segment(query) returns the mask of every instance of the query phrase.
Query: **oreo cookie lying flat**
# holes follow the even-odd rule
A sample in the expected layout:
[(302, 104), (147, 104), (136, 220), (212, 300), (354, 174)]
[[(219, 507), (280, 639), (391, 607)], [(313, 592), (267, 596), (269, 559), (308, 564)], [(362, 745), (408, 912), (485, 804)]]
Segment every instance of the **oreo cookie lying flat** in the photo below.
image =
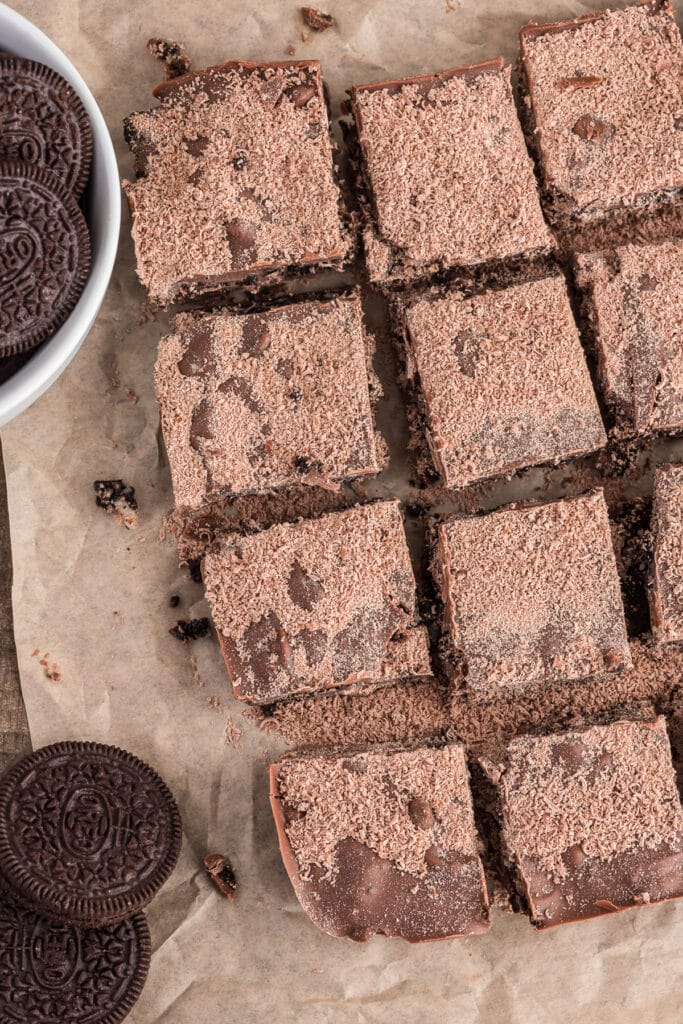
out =
[(0, 1020), (6, 1024), (117, 1024), (124, 1019), (140, 995), (147, 975), (150, 959), (150, 936), (145, 916), (140, 913), (121, 923), (100, 928), (77, 929), (72, 926), (52, 921), (24, 908), (6, 893), (0, 892)]
[(43, 168), (14, 162), (0, 162), (0, 356), (14, 355), (31, 350), (55, 332), (73, 309), (84, 287), (90, 265), (90, 243), (86, 222), (74, 197), (51, 173)]
[(82, 102), (73, 88), (53, 69), (32, 60), (3, 55), (0, 59), (0, 160), (20, 162), (43, 167), (50, 171), (78, 198), (87, 184), (92, 161), (93, 139), (89, 117)]
[(174, 869), (181, 846), (181, 822), (175, 801), (165, 784), (151, 768), (132, 755), (117, 748), (89, 742), (64, 742), (40, 749), (20, 761), (0, 782), (0, 874), (5, 889), (25, 906), (60, 921), (79, 926), (112, 924), (131, 915), (149, 902)]

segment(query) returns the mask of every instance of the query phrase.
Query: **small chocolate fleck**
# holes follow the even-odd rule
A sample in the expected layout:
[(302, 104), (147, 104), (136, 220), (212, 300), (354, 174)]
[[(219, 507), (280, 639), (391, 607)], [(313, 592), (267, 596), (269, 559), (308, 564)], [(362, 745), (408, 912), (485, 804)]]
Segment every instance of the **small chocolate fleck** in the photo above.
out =
[(185, 642), (191, 641), (202, 638), (208, 635), (210, 631), (210, 620), (206, 617), (188, 620), (178, 620), (177, 624), (169, 629), (169, 633), (178, 640)]
[(591, 88), (602, 84), (603, 80), (600, 76), (577, 75), (570, 77), (560, 78), (557, 82), (558, 87), (564, 89), (569, 88), (576, 89)]
[(295, 108), (300, 108), (306, 106), (311, 99), (316, 95), (316, 90), (314, 86), (310, 85), (302, 85), (295, 88), (292, 93), (293, 103)]
[(424, 830), (430, 829), (434, 823), (434, 815), (431, 807), (421, 797), (414, 797), (409, 801), (408, 808), (408, 814), (415, 827)]
[(313, 7), (306, 6), (301, 8), (301, 13), (304, 21), (313, 31), (322, 32), (336, 25), (334, 17)]
[(177, 608), (180, 603), (180, 599), (179, 595), (175, 594), (170, 597), (169, 603), (170, 608)]
[(237, 892), (237, 882), (234, 870), (228, 858), (220, 854), (208, 854), (204, 860), (204, 866), (209, 876), (219, 891), (226, 899), (234, 900)]
[(239, 154), (233, 158), (232, 163), (235, 170), (241, 171), (246, 167), (247, 163), (247, 157), (243, 154)]
[(611, 137), (614, 133), (614, 125), (586, 113), (577, 120), (572, 129), (573, 133), (583, 140), (591, 142), (600, 142)]

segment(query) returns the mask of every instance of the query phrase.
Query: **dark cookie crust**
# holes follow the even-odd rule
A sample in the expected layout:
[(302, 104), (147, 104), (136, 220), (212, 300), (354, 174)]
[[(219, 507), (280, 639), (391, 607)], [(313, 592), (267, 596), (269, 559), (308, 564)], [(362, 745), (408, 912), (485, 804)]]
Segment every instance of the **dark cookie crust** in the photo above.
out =
[(32, 165), (41, 166), (50, 171), (78, 198), (84, 190), (89, 178), (93, 152), (93, 136), (88, 114), (76, 92), (57, 72), (38, 62), (10, 56), (0, 56), (0, 160), (18, 161)]
[(3, 953), (0, 975), (0, 1017), (4, 1024), (51, 1024), (58, 1020), (68, 1020), (70, 1024), (119, 1024), (129, 1012), (139, 997), (147, 975), (150, 961), (150, 935), (145, 917), (140, 912), (122, 923), (102, 928), (76, 929), (69, 925), (57, 923), (24, 908), (5, 893), (0, 893), (0, 943)]
[(55, 919), (82, 926), (116, 923), (144, 907), (168, 878), (176, 863), (181, 846), (181, 822), (175, 802), (166, 785), (151, 768), (129, 753), (110, 746), (88, 742), (65, 742), (42, 748), (22, 760), (0, 782), (0, 871), (6, 888), (24, 904)]
[(55, 176), (43, 168), (21, 163), (0, 161), (0, 356), (14, 355), (32, 350), (55, 332), (73, 310), (84, 287), (90, 267), (91, 251), (87, 225), (74, 197)]

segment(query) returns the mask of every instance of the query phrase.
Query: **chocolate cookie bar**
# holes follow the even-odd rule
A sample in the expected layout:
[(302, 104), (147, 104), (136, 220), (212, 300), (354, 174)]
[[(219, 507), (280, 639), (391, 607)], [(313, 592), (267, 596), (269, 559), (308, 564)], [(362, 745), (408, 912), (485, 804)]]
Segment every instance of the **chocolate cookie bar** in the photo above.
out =
[(0, 947), (2, 951), (2, 966), (0, 970), (0, 1018), (4, 1024), (117, 1024), (124, 1019), (140, 996), (149, 968), (151, 951), (150, 934), (144, 914), (139, 913), (118, 924), (101, 927), (78, 928), (51, 920), (23, 907), (6, 893), (0, 891)]
[(629, 434), (683, 428), (683, 347), (681, 343), (681, 324), (683, 316), (683, 242), (679, 239), (646, 246), (629, 245), (577, 256), (575, 262), (576, 281), (583, 294), (583, 305), (593, 337), (600, 382), (606, 401), (619, 432)]
[(0, 781), (0, 875), (4, 889), (30, 909), (68, 924), (84, 927), (118, 923), (144, 907), (168, 878), (176, 864), (181, 844), (181, 825), (177, 807), (166, 785), (151, 768), (124, 750), (89, 742), (63, 742), (44, 747), (22, 759)]
[(126, 137), (133, 151), (138, 181), (123, 183), (130, 206), (139, 278), (155, 304), (164, 305), (189, 298), (244, 287), (260, 288), (267, 280), (288, 278), (311, 269), (340, 268), (348, 254), (349, 240), (340, 216), (340, 195), (334, 175), (331, 141), (319, 62), (260, 63), (231, 61), (163, 82), (154, 92), (161, 101), (156, 109), (130, 115), (125, 124)]
[(221, 312), (197, 318), (183, 313), (174, 319), (174, 332), (161, 340), (156, 367), (156, 389), (177, 506), (198, 508), (214, 496), (262, 492), (288, 485), (307, 483), (334, 487), (338, 482), (379, 472), (368, 384), (368, 349), (358, 297), (349, 295), (325, 302), (308, 301), (247, 315)]
[(414, 376), (433, 459), (440, 476), (448, 487), (460, 487), (536, 464), (554, 462), (597, 449), (607, 441), (563, 278), (555, 277), (470, 296), (455, 290), (432, 291), (408, 303), (402, 312), (409, 375)]
[(274, 526), (258, 534), (228, 540), (205, 556), (202, 575), (235, 697), (263, 704), (298, 693), (362, 684), (378, 684), (403, 677), (430, 674), (427, 631), (415, 621), (415, 583), (398, 501), (387, 501), (327, 514), (318, 519)]
[(350, 96), (359, 144), (365, 202), (364, 248), (369, 278), (377, 284), (392, 285), (441, 273), (514, 262), (549, 253), (554, 245), (542, 215), (531, 161), (528, 157), (510, 86), (510, 73), (501, 59), (421, 77), (354, 87)]
[(621, 209), (647, 206), (680, 197), (683, 186), (683, 163), (679, 160), (683, 107), (683, 47), (669, 0), (650, 0), (631, 7), (544, 25), (530, 24), (520, 32), (522, 69), (528, 92), (530, 139), (537, 153), (546, 212), (560, 227), (601, 218)]
[(465, 675), (467, 687), (475, 693), (521, 687), (536, 683), (586, 678), (631, 666), (621, 594), (607, 511), (601, 490), (589, 494), (542, 505), (511, 507), (481, 516), (448, 519), (438, 526), (434, 568), (444, 604), (444, 629), (456, 667)]
[(648, 722), (620, 721), (586, 730), (539, 737), (523, 736), (511, 742), (501, 780), (504, 846), (533, 924), (540, 929), (683, 896), (683, 817), (664, 718)]
[(472, 808), (467, 766), (463, 747), (454, 745), (410, 750), (378, 750), (345, 755), (287, 756), (270, 768), (271, 800), (283, 861), (301, 905), (313, 922), (326, 933), (365, 942), (376, 933), (415, 942), (485, 933), (489, 927), (488, 902)]
[(656, 469), (652, 521), (654, 548), (651, 584), (649, 592), (652, 629), (656, 639), (661, 642), (683, 641), (683, 465), (665, 465)]

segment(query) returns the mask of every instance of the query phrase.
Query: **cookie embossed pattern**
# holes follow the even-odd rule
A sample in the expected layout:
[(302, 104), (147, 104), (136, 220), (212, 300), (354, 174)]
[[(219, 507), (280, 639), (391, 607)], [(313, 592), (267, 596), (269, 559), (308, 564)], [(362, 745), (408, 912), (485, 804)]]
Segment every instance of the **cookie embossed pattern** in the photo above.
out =
[(181, 840), (181, 821), (170, 791), (152, 769), (127, 752), (93, 743), (62, 743), (43, 748), (21, 761), (0, 783), (0, 873), (5, 887), (22, 903), (56, 919), (80, 926), (114, 924), (145, 907), (169, 876), (177, 861)]

